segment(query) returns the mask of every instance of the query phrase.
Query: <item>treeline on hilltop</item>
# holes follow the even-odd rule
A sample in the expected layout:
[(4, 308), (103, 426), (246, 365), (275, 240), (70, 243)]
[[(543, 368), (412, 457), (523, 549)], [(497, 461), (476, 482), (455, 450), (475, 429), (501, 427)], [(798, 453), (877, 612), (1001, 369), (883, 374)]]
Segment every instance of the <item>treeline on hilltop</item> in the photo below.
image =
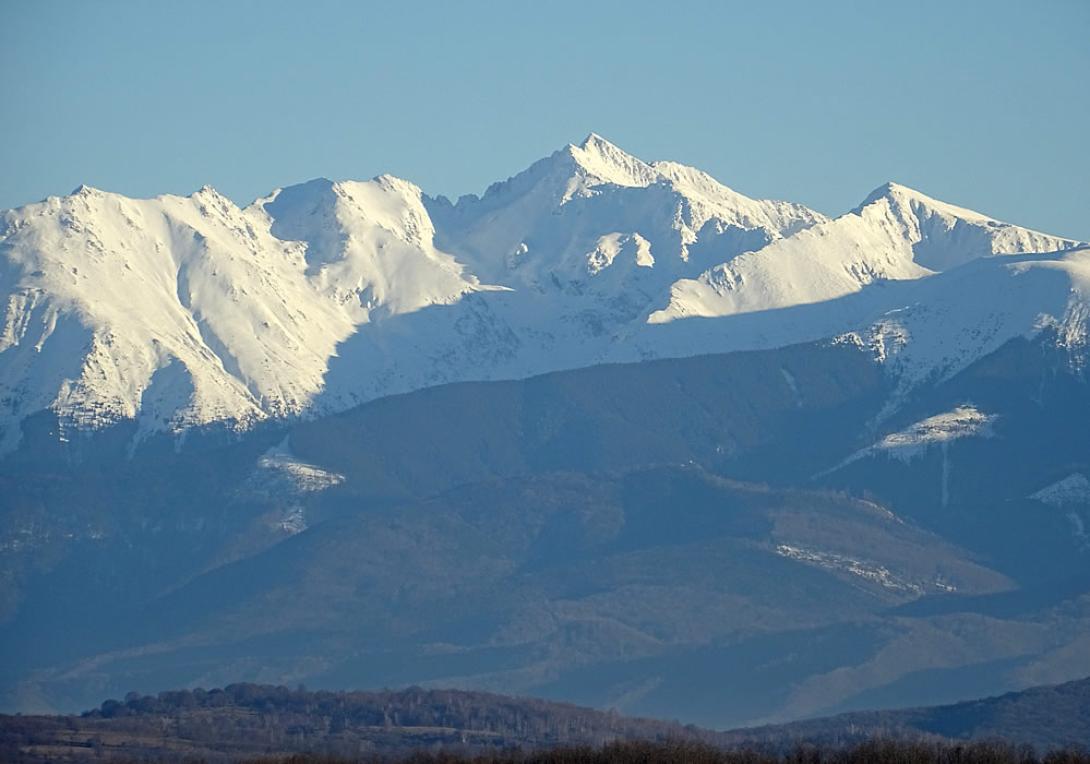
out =
[(297, 717), (306, 719), (311, 732), (341, 733), (351, 728), (420, 728), (453, 729), (555, 743), (576, 742), (601, 743), (624, 736), (663, 740), (682, 737), (696, 737), (704, 733), (700, 728), (655, 720), (632, 718), (564, 703), (470, 691), (411, 688), (393, 691), (308, 691), (302, 688), (241, 683), (210, 690), (201, 689), (166, 691), (153, 696), (131, 693), (122, 700), (107, 700), (97, 709), (82, 714), (84, 720), (150, 716), (170, 716), (194, 711), (229, 708), (247, 711), (269, 720)]
[[(1003, 737), (999, 724), (1019, 729), (1021, 719), (1034, 719), (1046, 733), (1049, 726), (1039, 719), (1045, 705), (1055, 710), (1052, 726), (1079, 727), (1085, 681), (942, 708), (856, 714), (762, 729), (716, 732), (672, 722), (633, 718), (563, 703), (469, 691), (412, 689), (375, 692), (310, 692), (281, 686), (234, 684), (221, 689), (166, 691), (153, 696), (133, 693), (77, 716), (0, 716), (0, 760), (14, 764), (50, 761), (286, 761), (292, 764), (405, 761), (421, 764), (538, 764), (689, 762), (696, 764), (855, 764), (864, 762), (978, 764), (1090, 763), (1090, 756), (1073, 748), (1056, 749), (1084, 737), (1035, 736), (1024, 725), (1019, 741), (1044, 741), (1037, 747), (984, 740), (972, 730), (994, 730), (990, 737)], [(957, 743), (939, 732), (938, 718), (946, 721), (945, 734), (979, 738), (974, 742)]]
[(282, 756), (298, 753), (346, 757), (399, 755), (424, 750), (470, 753), (518, 748), (539, 749), (566, 746), (599, 746), (617, 740), (688, 740), (715, 743), (716, 733), (674, 723), (627, 717), (568, 704), (466, 691), (411, 689), (379, 692), (315, 692), (278, 686), (235, 683), (222, 689), (165, 691), (153, 696), (131, 693), (122, 700), (107, 700), (99, 708), (77, 716), (0, 716), (0, 761), (133, 759), (229, 761), (253, 756)]

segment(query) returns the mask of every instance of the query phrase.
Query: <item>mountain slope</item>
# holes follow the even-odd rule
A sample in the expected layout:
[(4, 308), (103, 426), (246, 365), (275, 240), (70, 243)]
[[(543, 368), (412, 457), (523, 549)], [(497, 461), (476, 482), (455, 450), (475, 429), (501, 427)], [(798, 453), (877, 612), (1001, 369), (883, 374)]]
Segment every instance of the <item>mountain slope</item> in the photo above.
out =
[(99, 446), (82, 460), (10, 459), (0, 464), (2, 575), (0, 649), (10, 660), (0, 686), (9, 708), (72, 708), (104, 695), (181, 683), (271, 680), (331, 687), (432, 683), (523, 692), (720, 726), (775, 721), (899, 703), (939, 703), (1086, 675), (1088, 618), (1085, 541), (1074, 522), (1090, 523), (1076, 493), (1050, 504), (1032, 496), (1075, 473), (1090, 474), (1090, 437), (1078, 412), (1090, 405), (1090, 386), (1045, 333), (1010, 342), (943, 383), (915, 390), (897, 412), (879, 420), (893, 383), (869, 350), (847, 342), (589, 368), (517, 381), (444, 385), (389, 398), (278, 430), (258, 428), (231, 442), (179, 451), (154, 439), (129, 459), (101, 459)]
[(680, 281), (672, 287), (669, 306), (651, 315), (651, 322), (665, 322), (688, 316), (723, 316), (826, 301), (857, 292), (878, 281), (917, 279), (982, 257), (1004, 254), (1059, 251), (1076, 246), (1076, 242), (1001, 223), (974, 212), (940, 202), (892, 182), (873, 192), (857, 210), (712, 268), (695, 279)]
[[(80, 660), (58, 659), (57, 639), (31, 646), (24, 635), (40, 632), (31, 620), (9, 624), (5, 648), (24, 662), (19, 693), (37, 689), (66, 707), (83, 703), (90, 688), (157, 687), (170, 674), (212, 681), (261, 673), (297, 676), (315, 686), (437, 684), (531, 692), (659, 713), (671, 705), (687, 719), (699, 713), (692, 703), (678, 705), (672, 696), (702, 650), (718, 655), (707, 667), (710, 676), (735, 675), (737, 682), (772, 682), (759, 696), (723, 698), (700, 718), (726, 724), (761, 718), (776, 711), (784, 689), (772, 680), (785, 669), (762, 662), (743, 670), (734, 656), (761, 655), (766, 662), (798, 640), (847, 638), (848, 622), (857, 622), (850, 642), (867, 654), (891, 638), (872, 619), (886, 608), (940, 592), (989, 593), (1010, 588), (1011, 581), (933, 535), (910, 526), (872, 503), (815, 492), (773, 490), (716, 478), (696, 469), (654, 468), (617, 475), (545, 474), (466, 486), (421, 502), (355, 513), (343, 511), (262, 552), (213, 568), (132, 608), (111, 607), (109, 623), (73, 624), (63, 641), (82, 640)], [(822, 656), (793, 660), (791, 670), (807, 676), (833, 670), (844, 657), (843, 645)], [(629, 687), (646, 683), (644, 692), (627, 697)]]
[(956, 740), (1004, 740), (1020, 744), (1030, 744), (1042, 749), (1076, 746), (1085, 748), (1090, 742), (1090, 678), (1057, 685), (1038, 687), (997, 696), (942, 706), (899, 710), (859, 712), (771, 727), (733, 732), (740, 740), (772, 742), (779, 745), (798, 740), (820, 743), (835, 742), (845, 744), (873, 738), (913, 739), (919, 737), (937, 737)]
[(39, 410), (52, 409), (65, 426), (92, 428), (135, 417), (141, 430), (179, 429), (220, 420), (244, 426), (260, 418), (299, 413), (323, 387), (328, 362), (339, 344), (376, 311), (394, 314), (454, 300), (479, 286), (448, 256), (434, 250), (417, 188), (382, 177), (366, 184), (315, 184), (283, 191), (244, 210), (207, 187), (189, 198), (168, 196), (136, 201), (86, 188), (5, 214), (2, 242), (6, 312), (0, 346), (0, 399), (3, 403), (1, 444), (9, 450), (19, 438), (18, 421)]

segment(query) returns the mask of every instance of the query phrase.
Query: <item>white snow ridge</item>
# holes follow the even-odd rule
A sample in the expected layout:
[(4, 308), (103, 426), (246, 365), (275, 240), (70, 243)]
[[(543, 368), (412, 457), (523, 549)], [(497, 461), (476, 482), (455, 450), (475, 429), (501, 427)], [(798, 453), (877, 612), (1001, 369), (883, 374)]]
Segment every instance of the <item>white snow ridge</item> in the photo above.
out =
[(277, 190), (243, 209), (208, 187), (189, 195), (134, 199), (89, 188), (0, 213), (0, 453), (17, 448), (27, 416), (53, 411), (64, 433), (135, 421), (137, 438), (213, 424), (244, 430), (262, 419), (322, 415), (387, 395), (458, 380), (507, 379), (600, 363), (767, 347), (840, 336), (874, 349), (905, 387), (957, 371), (1009, 339), (1051, 328), (1072, 347), (1086, 348), (1090, 252), (1074, 241), (1004, 224), (891, 183), (876, 190), (856, 209), (832, 220), (797, 203), (750, 199), (698, 170), (671, 162), (644, 162), (593, 133), (477, 196), (431, 199), (408, 181), (384, 175), (366, 182), (317, 180)]
[(972, 405), (962, 405), (948, 412), (941, 413), (917, 422), (902, 430), (886, 435), (878, 442), (853, 454), (828, 472), (834, 471), (869, 456), (884, 455), (902, 462), (908, 463), (922, 456), (933, 446), (943, 446), (958, 439), (974, 437), (987, 438), (993, 436), (993, 426), (996, 416), (983, 413)]

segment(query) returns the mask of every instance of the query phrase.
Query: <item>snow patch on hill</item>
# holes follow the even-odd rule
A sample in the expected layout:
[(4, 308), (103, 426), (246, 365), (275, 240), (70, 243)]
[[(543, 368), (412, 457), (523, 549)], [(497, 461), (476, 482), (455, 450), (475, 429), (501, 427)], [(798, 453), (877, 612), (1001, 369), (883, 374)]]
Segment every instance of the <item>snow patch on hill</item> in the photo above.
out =
[(277, 530), (292, 535), (305, 531), (308, 526), (304, 497), (327, 490), (344, 482), (345, 476), (300, 460), (292, 452), (287, 437), (281, 443), (267, 450), (258, 460), (252, 473), (240, 488), (240, 493), (245, 499), (274, 500), (283, 503), (280, 512), (272, 524)]
[(876, 443), (854, 453), (828, 472), (835, 471), (862, 459), (879, 455), (884, 455), (904, 463), (909, 463), (925, 455), (932, 447), (943, 446), (960, 439), (973, 437), (988, 438), (994, 435), (993, 426), (997, 417), (985, 413), (971, 405), (962, 405), (948, 412), (944, 412), (919, 421), (902, 430), (888, 434)]
[(1072, 473), (1072, 474), (1031, 494), (1030, 498), (1051, 506), (1060, 507), (1071, 505), (1090, 505), (1090, 480), (1081, 473)]
[(319, 492), (343, 483), (345, 479), (344, 475), (328, 471), (316, 465), (301, 461), (292, 453), (287, 437), (277, 446), (269, 449), (258, 460), (255, 480), (267, 487), (271, 482), (275, 483), (278, 491), (285, 488), (296, 494), (303, 494)]
[(1090, 481), (1081, 473), (1074, 473), (1032, 494), (1029, 498), (1034, 499), (1052, 508), (1062, 510), (1070, 526), (1072, 535), (1077, 545), (1084, 551), (1090, 550), (1090, 533), (1087, 528), (1090, 523)]
[(940, 578), (929, 582), (915, 581), (890, 571), (887, 567), (878, 564), (856, 559), (843, 555), (789, 545), (781, 544), (776, 547), (776, 553), (783, 557), (826, 570), (845, 573), (875, 584), (891, 591), (919, 596), (931, 591), (954, 592), (957, 588)]

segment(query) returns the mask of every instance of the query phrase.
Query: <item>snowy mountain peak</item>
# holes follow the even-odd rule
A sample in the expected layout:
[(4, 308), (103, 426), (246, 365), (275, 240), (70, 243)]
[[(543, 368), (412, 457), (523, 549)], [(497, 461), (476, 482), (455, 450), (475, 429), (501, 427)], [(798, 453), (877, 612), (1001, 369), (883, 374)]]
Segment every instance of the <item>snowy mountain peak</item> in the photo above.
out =
[(617, 146), (601, 136), (598, 133), (591, 131), (578, 146), (581, 148), (586, 149), (596, 145), (602, 145), (610, 147), (615, 150), (619, 150)]
[(259, 419), (303, 413), (326, 387), (329, 365), (340, 345), (360, 327), (433, 306), (451, 304), (481, 285), (452, 256), (433, 246), (434, 229), (415, 185), (385, 175), (368, 182), (318, 180), (282, 189), (242, 210), (209, 186), (187, 197), (167, 196), (140, 200), (99, 192), (52, 199), (4, 213), (0, 248), (0, 452), (19, 443), (21, 420), (36, 411), (53, 410), (65, 428), (93, 429), (135, 419), (138, 435), (217, 422), (245, 426)]
[(595, 133), (591, 133), (580, 145), (568, 145), (567, 152), (574, 160), (576, 172), (586, 181), (586, 185), (572, 184), (564, 201), (588, 187), (604, 183), (630, 187), (645, 187), (660, 180), (659, 174), (648, 164), (624, 151)]
[(76, 196), (99, 195), (105, 193), (100, 190), (87, 184), (81, 184), (70, 193), (70, 196)]
[[(214, 423), (245, 427), (260, 419), (330, 412), (385, 395), (456, 380), (509, 378), (603, 362), (773, 346), (850, 334), (883, 349), (882, 361), (909, 380), (966, 363), (1008, 337), (1055, 324), (1074, 338), (1085, 337), (1090, 270), (1087, 252), (1011, 260), (1010, 268), (966, 269), (958, 266), (1002, 253), (1056, 252), (1076, 243), (1005, 224), (893, 183), (883, 185), (851, 212), (832, 220), (799, 204), (748, 198), (700, 170), (670, 161), (644, 162), (593, 132), (580, 144), (568, 145), (476, 197), (430, 199), (412, 182), (386, 174), (366, 181), (317, 179), (281, 188), (242, 209), (208, 185), (191, 195), (133, 199), (87, 187), (0, 214), (0, 453), (18, 444), (24, 419), (45, 410), (57, 415), (62, 432), (133, 422), (136, 438)], [(946, 269), (957, 289), (921, 291), (921, 307), (889, 284), (925, 282)], [(968, 350), (951, 360), (943, 342), (921, 343), (924, 326), (934, 334), (960, 332), (957, 347)], [(986, 279), (989, 286), (967, 301), (965, 283)], [(724, 321), (685, 321), (695, 315)]]
[(938, 200), (912, 188), (895, 182), (890, 181), (873, 190), (854, 211), (858, 213), (861, 209), (875, 203), (885, 203), (902, 210), (928, 211), (971, 222), (984, 224), (1000, 222), (978, 212), (957, 206)]
[(981, 213), (941, 201), (901, 184), (889, 182), (872, 192), (852, 213), (873, 221), (884, 219), (901, 226), (903, 235), (912, 243), (914, 263), (934, 271), (946, 270), (980, 257), (1027, 252), (1053, 252), (1065, 250), (1077, 245), (1076, 241), (1046, 234), (999, 221)]
[(420, 246), (429, 245), (435, 230), (422, 201), (422, 192), (415, 184), (385, 173), (368, 181), (336, 181), (320, 178), (280, 189), (254, 204), (271, 217), (276, 235), (286, 240), (306, 241), (317, 247), (313, 234), (331, 232), (328, 227), (312, 230), (319, 221), (339, 229), (350, 224), (352, 220), (363, 220), (380, 227), (404, 241)]
[(648, 163), (628, 153), (593, 132), (580, 144), (570, 144), (502, 183), (492, 185), (482, 197), (462, 197), (455, 206), (443, 199), (425, 200), (437, 228), (438, 240), (486, 281), (513, 280), (538, 291), (589, 280), (610, 281), (612, 291), (621, 288), (616, 279), (634, 278), (640, 283), (628, 285), (647, 300), (681, 275), (695, 275), (710, 265), (812, 226), (826, 218), (802, 205), (750, 199), (696, 169), (670, 162)]
[(416, 185), (391, 175), (381, 175), (369, 181), (331, 181), (322, 178), (282, 189), (269, 198), (255, 203), (268, 218), (270, 234), (286, 242), (304, 242), (307, 274), (321, 291), (357, 314), (358, 320), (371, 320), (377, 316), (413, 311), (430, 304), (445, 304), (478, 287), (478, 280), (450, 255), (434, 247), (434, 225), (424, 205), (421, 191)]
[(672, 285), (668, 306), (649, 315), (650, 323), (667, 323), (681, 318), (738, 315), (838, 300), (889, 282), (914, 280), (959, 267), (977, 259), (1003, 254), (1064, 251), (1079, 243), (996, 221), (982, 214), (940, 201), (902, 185), (888, 182), (871, 193), (858, 208), (832, 220), (828, 220), (712, 267), (695, 278), (681, 279)]

